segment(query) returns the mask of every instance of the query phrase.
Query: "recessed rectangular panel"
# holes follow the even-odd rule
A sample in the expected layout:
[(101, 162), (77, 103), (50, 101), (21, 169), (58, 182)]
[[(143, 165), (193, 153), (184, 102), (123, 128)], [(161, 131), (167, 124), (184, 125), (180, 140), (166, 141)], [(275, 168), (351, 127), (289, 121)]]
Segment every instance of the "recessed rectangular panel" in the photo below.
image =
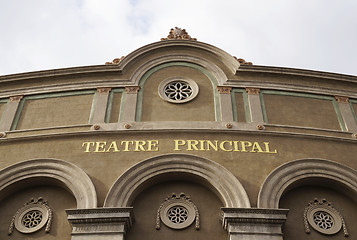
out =
[(235, 93), (235, 103), (237, 114), (237, 121), (240, 122), (246, 122), (246, 117), (245, 106), (244, 102), (243, 93)]
[(112, 101), (112, 105), (110, 114), (110, 118), (109, 122), (112, 123), (118, 122), (119, 118), (120, 107), (121, 105), (122, 93), (120, 92), (114, 92), (113, 95)]
[(93, 95), (75, 95), (71, 96), (66, 96), (52, 97), (36, 99), (27, 99), (24, 103), (20, 117), (16, 129), (23, 129), (42, 128), (60, 126), (74, 125), (83, 124), (87, 124), (90, 116), (91, 107), (92, 105)]
[(296, 126), (309, 127), (327, 129), (341, 130), (337, 115), (334, 106), (333, 101), (328, 99), (322, 99), (300, 96), (279, 95), (269, 94), (264, 94), (264, 100), (268, 123), (273, 124)]
[(3, 116), (4, 110), (5, 112), (6, 104), (8, 103), (2, 102), (0, 102), (0, 122)]

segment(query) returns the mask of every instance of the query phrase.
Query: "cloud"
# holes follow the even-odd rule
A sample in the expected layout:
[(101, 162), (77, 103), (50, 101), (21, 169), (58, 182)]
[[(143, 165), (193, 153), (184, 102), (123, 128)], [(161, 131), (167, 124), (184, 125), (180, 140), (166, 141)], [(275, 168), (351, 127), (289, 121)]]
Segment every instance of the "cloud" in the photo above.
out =
[(180, 1), (162, 0), (84, 0), (70, 1), (54, 0), (50, 1), (42, 0), (25, 1), (13, 0), (2, 4), (0, 11), (0, 29), (2, 34), (0, 40), (0, 75), (6, 74), (57, 68), (100, 64), (129, 53), (142, 46), (159, 40), (167, 36), (170, 28), (177, 26), (186, 29), (191, 36), (199, 40), (216, 46), (237, 57), (241, 57), (260, 65), (283, 66), (344, 73), (357, 75), (356, 64), (357, 49), (354, 44), (357, 40), (357, 33), (354, 25), (357, 21), (357, 3), (350, 1), (341, 2), (337, 1), (307, 0), (294, 1), (276, 0), (271, 1), (255, 0), (250, 1), (232, 0), (215, 1), (211, 0), (184, 0)]

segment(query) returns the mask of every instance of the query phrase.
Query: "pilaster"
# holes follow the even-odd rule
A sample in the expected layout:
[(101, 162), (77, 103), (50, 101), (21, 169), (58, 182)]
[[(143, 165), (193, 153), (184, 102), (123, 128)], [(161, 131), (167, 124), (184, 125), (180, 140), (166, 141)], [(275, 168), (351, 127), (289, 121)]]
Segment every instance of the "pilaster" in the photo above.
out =
[(134, 122), (135, 120), (135, 116), (137, 103), (137, 99), (138, 93), (140, 89), (140, 86), (127, 86), (129, 87), (125, 87), (126, 94), (125, 98), (125, 102), (124, 109), (121, 121)]
[(0, 123), (0, 131), (7, 131), (11, 130), (11, 127), (15, 118), (18, 107), (23, 96), (12, 96), (7, 104)]
[(97, 88), (96, 101), (95, 99), (94, 113), (92, 119), (92, 123), (104, 123), (105, 121), (106, 112), (108, 101), (108, 97), (111, 90), (111, 88), (104, 87), (102, 88)]
[(263, 116), (261, 104), (260, 95), (260, 89), (258, 88), (246, 88), (246, 91), (248, 95), (248, 104), (250, 112), (250, 117), (252, 122), (264, 123)]
[(222, 121), (226, 121), (228, 122), (233, 121), (233, 110), (232, 106), (231, 93), (232, 87), (222, 86), (217, 86), (217, 89), (219, 93), (220, 99), (221, 118)]
[(340, 112), (342, 116), (343, 121), (348, 132), (355, 132), (357, 131), (357, 127), (355, 119), (353, 115), (351, 107), (349, 103), (349, 98), (347, 97), (339, 96), (335, 96)]

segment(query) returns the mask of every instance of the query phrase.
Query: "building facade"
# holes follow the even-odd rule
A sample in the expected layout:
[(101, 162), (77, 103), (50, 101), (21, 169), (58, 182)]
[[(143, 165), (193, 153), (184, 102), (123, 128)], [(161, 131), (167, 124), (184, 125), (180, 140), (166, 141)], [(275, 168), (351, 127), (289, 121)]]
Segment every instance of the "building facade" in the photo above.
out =
[(192, 39), (185, 30), (176, 28), (160, 41), (144, 46), (125, 56), (102, 65), (70, 68), (0, 76), (0, 212), (0, 239), (93, 240), (125, 239), (130, 240), (145, 239), (246, 240), (357, 239), (357, 144), (357, 77), (339, 74), (288, 68), (258, 66), (234, 57), (217, 47)]

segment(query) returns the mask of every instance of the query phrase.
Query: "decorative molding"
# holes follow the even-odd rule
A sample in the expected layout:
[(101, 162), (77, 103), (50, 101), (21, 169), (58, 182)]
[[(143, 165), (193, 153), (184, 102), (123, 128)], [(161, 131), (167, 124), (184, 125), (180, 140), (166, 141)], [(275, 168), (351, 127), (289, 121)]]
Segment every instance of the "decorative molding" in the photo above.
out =
[(180, 29), (182, 28), (174, 27), (176, 28), (171, 28), (171, 29), (167, 38), (161, 38), (161, 41), (168, 40), (192, 40), (196, 41), (198, 39), (194, 38), (191, 38), (190, 34), (189, 36), (185, 29)]
[[(244, 239), (256, 239), (251, 236), (257, 235), (262, 235), (260, 234), (275, 236), (282, 236), (283, 232), (283, 228), (287, 218), (288, 210), (286, 209), (268, 209), (246, 208), (221, 208), (221, 219), (223, 226), (223, 228), (227, 230), (230, 235), (236, 235), (238, 240), (238, 236)], [(249, 235), (249, 238), (243, 238)], [(267, 237), (262, 239), (268, 239)]]
[(108, 95), (110, 92), (112, 88), (108, 87), (100, 87), (102, 88), (97, 88), (98, 95), (99, 94), (104, 94)]
[(50, 231), (52, 220), (53, 211), (49, 206), (46, 200), (41, 197), (37, 198), (32, 198), (27, 202), (25, 203), (23, 207), (18, 210), (13, 217), (8, 231), (8, 235), (12, 235), (15, 226), (18, 231), (22, 233), (30, 233), (35, 232), (39, 230), (46, 225), (45, 232), (49, 233)]
[[(343, 228), (344, 236), (347, 237), (349, 236), (345, 222), (340, 212), (335, 209), (330, 202), (325, 199), (318, 199), (316, 198), (312, 201), (310, 201), (304, 211), (303, 217), (304, 221), (305, 232), (308, 234), (311, 232), (310, 229), (309, 224), (317, 231), (321, 233), (330, 235), (338, 233), (342, 227)], [(318, 217), (322, 217), (321, 219), (316, 217), (316, 213)]]
[(127, 94), (137, 94), (139, 91), (140, 90), (140, 86), (129, 86), (125, 87), (125, 90)]
[(182, 179), (187, 179), (187, 174), (193, 175), (192, 181), (204, 182), (208, 188), (213, 189), (226, 207), (250, 207), (250, 202), (247, 193), (237, 178), (232, 173), (222, 166), (215, 162), (201, 157), (187, 154), (165, 154), (142, 161), (133, 166), (121, 175), (112, 186), (107, 195), (104, 203), (104, 207), (121, 207), (130, 206), (133, 199), (139, 192), (142, 188), (147, 187), (153, 182), (164, 181), (164, 177), (168, 174), (174, 174), (178, 176), (182, 175)]
[(17, 96), (10, 96), (10, 102), (20, 102), (21, 100), (24, 96), (23, 95), (19, 95)]
[(254, 88), (248, 87), (247, 86), (246, 91), (248, 94), (256, 95), (260, 93), (260, 89), (258, 88)]
[(124, 58), (124, 56), (120, 57), (122, 58), (116, 58), (112, 60), (114, 61), (110, 62), (106, 62), (105, 65), (114, 65), (112, 64), (118, 65)]
[(339, 103), (349, 103), (349, 98), (344, 96), (335, 96), (336, 101)]
[(88, 175), (81, 169), (72, 163), (55, 159), (35, 159), (17, 163), (1, 170), (0, 173), (0, 191), (10, 188), (15, 184), (27, 179), (36, 178), (43, 178), (52, 179), (59, 183), (73, 194), (76, 200), (78, 208), (92, 208), (97, 207), (97, 198), (94, 186)]
[[(187, 227), (191, 225), (195, 220), (195, 227), (198, 231), (200, 228), (199, 212), (198, 209), (189, 196), (187, 196), (183, 193), (177, 194), (173, 193), (171, 196), (167, 197), (157, 210), (156, 227), (158, 231), (161, 227), (161, 221), (167, 226), (174, 229), (182, 229)], [(175, 210), (179, 208), (179, 211)], [(174, 212), (170, 214), (170, 211)]]
[(132, 225), (135, 220), (132, 206), (125, 208), (106, 208), (84, 209), (74, 209), (66, 210), (68, 220), (73, 227), (72, 231), (72, 235), (81, 234), (113, 234), (121, 233), (125, 234), (132, 226)]
[(291, 161), (280, 166), (269, 174), (261, 187), (258, 198), (258, 208), (278, 208), (280, 199), (284, 192), (292, 186), (296, 186), (303, 185), (305, 179), (311, 178), (323, 180), (323, 179), (335, 182), (340, 186), (345, 187), (349, 190), (348, 194), (353, 198), (357, 198), (357, 173), (355, 170), (340, 163), (321, 159), (304, 159), (300, 160)]
[(217, 86), (217, 89), (220, 94), (230, 94), (232, 89), (232, 87), (222, 86)]

